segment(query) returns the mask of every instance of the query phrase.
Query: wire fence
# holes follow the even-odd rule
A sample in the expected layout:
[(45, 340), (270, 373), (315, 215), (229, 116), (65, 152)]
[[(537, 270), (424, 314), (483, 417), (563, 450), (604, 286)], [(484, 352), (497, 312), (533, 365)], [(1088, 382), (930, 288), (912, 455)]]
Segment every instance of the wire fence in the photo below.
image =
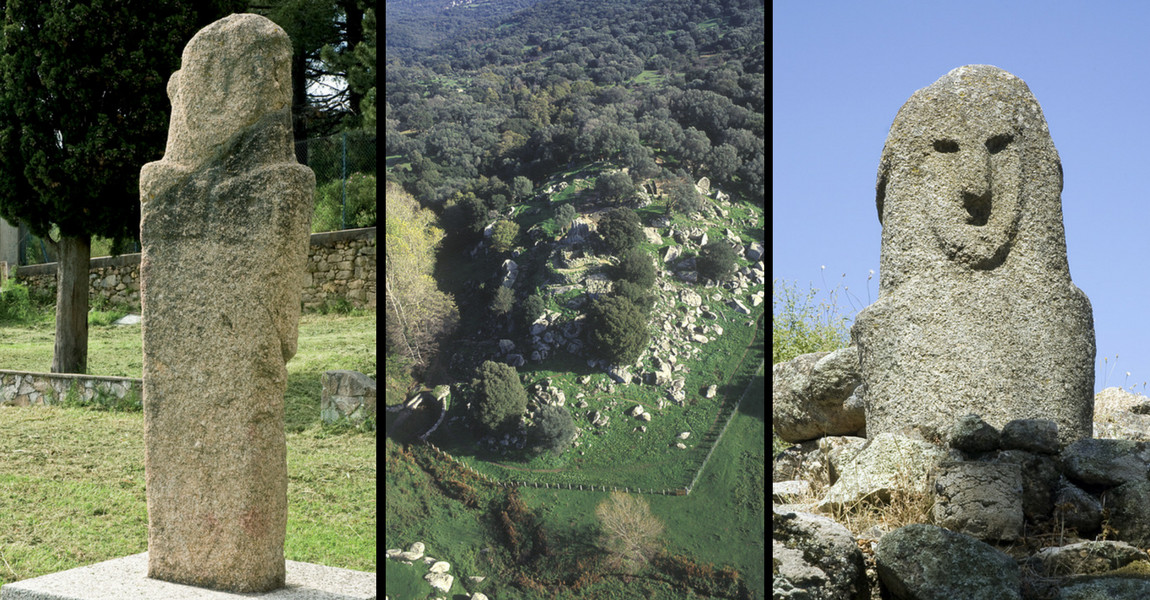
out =
[(373, 131), (357, 130), (307, 140), (297, 141), (295, 147), (297, 160), (312, 169), (316, 177), (316, 204), (312, 228), (313, 233), (363, 227), (376, 226), (376, 135)]
[[(376, 135), (374, 131), (357, 130), (295, 142), (297, 161), (310, 167), (316, 175), (315, 213), (313, 217), (312, 233), (376, 226)], [(56, 261), (56, 255), (51, 245), (21, 226), (18, 235), (18, 261), (20, 265), (42, 264)], [(107, 255), (110, 242), (93, 239), (93, 256)], [(140, 251), (137, 244), (126, 249), (128, 253)]]

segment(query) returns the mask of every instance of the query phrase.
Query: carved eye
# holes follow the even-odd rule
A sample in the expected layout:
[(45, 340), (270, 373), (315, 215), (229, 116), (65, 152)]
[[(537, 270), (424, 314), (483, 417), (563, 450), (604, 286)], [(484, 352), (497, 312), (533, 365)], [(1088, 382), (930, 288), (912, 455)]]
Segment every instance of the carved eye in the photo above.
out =
[(985, 143), (987, 150), (992, 154), (996, 154), (1006, 147), (1009, 143), (1013, 141), (1013, 136), (1009, 134), (1001, 134), (989, 138)]
[(956, 141), (947, 139), (936, 140), (933, 145), (935, 151), (942, 153), (953, 153), (959, 151), (959, 146)]

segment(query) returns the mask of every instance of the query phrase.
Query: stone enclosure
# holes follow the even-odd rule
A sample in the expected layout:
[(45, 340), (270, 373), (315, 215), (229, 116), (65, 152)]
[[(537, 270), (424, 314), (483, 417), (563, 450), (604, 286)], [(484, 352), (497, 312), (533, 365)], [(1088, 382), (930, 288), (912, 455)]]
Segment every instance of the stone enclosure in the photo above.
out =
[[(1062, 168), (1039, 105), (1023, 81), (996, 67), (972, 65), (955, 69), (911, 97), (898, 113), (882, 151), (875, 202), (882, 227), (879, 299), (856, 317), (849, 348), (800, 356), (773, 367), (773, 418), (776, 435), (795, 444), (775, 457), (773, 465), (773, 597), (847, 599), (1150, 599), (1150, 414), (1150, 399), (1112, 388), (1093, 395), (1095, 346), (1091, 302), (1070, 280), (1061, 212)], [(871, 507), (874, 526), (849, 530), (842, 523), (856, 523)]]

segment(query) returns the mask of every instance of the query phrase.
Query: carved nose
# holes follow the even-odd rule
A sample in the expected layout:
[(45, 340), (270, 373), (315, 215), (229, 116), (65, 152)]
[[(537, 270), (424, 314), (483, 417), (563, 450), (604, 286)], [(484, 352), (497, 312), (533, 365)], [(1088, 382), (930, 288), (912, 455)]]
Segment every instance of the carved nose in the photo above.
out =
[(960, 181), (963, 207), (968, 214), (967, 224), (981, 226), (987, 224), (992, 208), (992, 176), (989, 161), (989, 155), (984, 156), (979, 152), (968, 152), (963, 158), (961, 165)]

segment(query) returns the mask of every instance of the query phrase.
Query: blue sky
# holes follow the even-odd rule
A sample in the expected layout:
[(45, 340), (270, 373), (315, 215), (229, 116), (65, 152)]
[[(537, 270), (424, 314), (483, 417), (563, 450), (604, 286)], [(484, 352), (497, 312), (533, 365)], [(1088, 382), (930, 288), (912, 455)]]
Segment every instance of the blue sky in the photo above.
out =
[(1140, 394), (1150, 371), (1150, 2), (812, 2), (791, 0), (773, 3), (772, 277), (822, 289), (839, 287), (838, 304), (849, 318), (868, 303), (868, 273), (876, 271), (869, 285), (870, 302), (877, 298), (881, 227), (875, 209), (875, 184), (880, 153), (895, 114), (913, 92), (928, 85), (958, 65), (990, 63), (1023, 78), (1040, 103), (1064, 169), (1063, 211), (1071, 278), (1092, 302), (1097, 346), (1095, 388), (1136, 385)]

